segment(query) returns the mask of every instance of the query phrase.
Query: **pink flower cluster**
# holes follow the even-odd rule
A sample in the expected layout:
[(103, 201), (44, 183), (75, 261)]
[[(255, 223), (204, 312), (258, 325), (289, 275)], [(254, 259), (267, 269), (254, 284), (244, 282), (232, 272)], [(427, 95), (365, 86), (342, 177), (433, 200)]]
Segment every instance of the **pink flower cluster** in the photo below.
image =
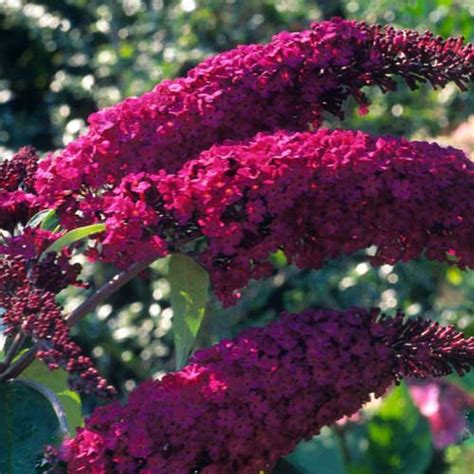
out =
[(169, 250), (185, 251), (184, 243), (198, 241), (198, 258), (210, 273), (216, 293), (225, 303), (231, 303), (237, 291), (245, 286), (250, 278), (268, 276), (272, 270), (267, 256), (281, 248), (291, 263), (304, 268), (319, 268), (328, 259), (376, 245), (378, 249), (371, 261), (376, 264), (410, 260), (424, 254), (429, 258), (442, 261), (452, 259), (460, 266), (474, 267), (474, 165), (461, 151), (423, 142), (413, 142), (391, 137), (375, 137), (357, 131), (320, 129), (315, 132), (260, 134), (247, 142), (231, 143), (214, 147), (187, 163), (176, 174), (130, 174), (112, 192), (81, 204), (82, 215), (104, 214), (107, 230), (101, 241), (100, 259), (124, 266), (151, 253), (163, 255)]
[(265, 327), (246, 330), (236, 340), (224, 340), (211, 348), (197, 352), (186, 367), (178, 372), (166, 375), (162, 380), (145, 382), (134, 391), (125, 407), (116, 403), (97, 409), (77, 436), (63, 444), (59, 454), (69, 473), (176, 474), (195, 472), (204, 474), (268, 472), (278, 459), (292, 451), (297, 442), (318, 433), (321, 428), (357, 411), (369, 399), (372, 392), (379, 397), (394, 383), (406, 376), (426, 377), (444, 375), (454, 369), (462, 374), (474, 364), (474, 338), (466, 339), (452, 328), (419, 319), (404, 320), (401, 314), (389, 319), (378, 312), (355, 309), (343, 312), (310, 310), (295, 315), (283, 314), (280, 320)]
[(95, 393), (101, 396), (109, 397), (115, 393), (115, 389), (107, 384), (94, 367), (90, 358), (83, 356), (80, 347), (70, 339), (68, 327), (61, 310), (55, 300), (56, 294), (69, 285), (82, 283), (77, 280), (81, 268), (79, 264), (70, 265), (68, 255), (50, 253), (40, 260), (38, 254), (47, 247), (54, 235), (48, 232), (35, 229), (27, 229), (23, 235), (11, 239), (8, 245), (0, 249), (0, 305), (5, 311), (1, 318), (6, 326), (6, 335), (19, 333), (41, 344), (36, 356), (46, 363), (51, 370), (61, 367), (70, 373), (69, 381), (72, 388), (88, 393)]
[(474, 409), (474, 397), (458, 386), (448, 382), (431, 380), (426, 383), (416, 382), (410, 383), (410, 394), (423, 415), (428, 418), (433, 437), (433, 441), (436, 448), (442, 449), (451, 444), (459, 442), (466, 431), (466, 419), (465, 415), (466, 411)]
[(36, 186), (47, 205), (62, 205), (64, 214), (75, 208), (79, 196), (87, 196), (93, 190), (115, 184), (127, 174), (143, 171), (156, 173), (161, 169), (174, 172), (186, 161), (202, 151), (227, 139), (246, 139), (262, 131), (289, 130), (306, 130), (309, 124), (320, 126), (324, 111), (343, 117), (343, 103), (352, 95), (365, 111), (367, 101), (361, 90), (364, 86), (379, 86), (384, 92), (396, 89), (395, 76), (401, 76), (412, 89), (422, 82), (430, 82), (435, 89), (453, 81), (462, 89), (474, 78), (474, 49), (459, 38), (444, 40), (429, 33), (420, 34), (410, 30), (399, 31), (392, 28), (339, 19), (315, 24), (307, 31), (277, 34), (269, 43), (243, 46), (210, 58), (189, 72), (187, 77), (162, 82), (153, 91), (136, 98), (129, 98), (115, 106), (95, 113), (89, 119), (89, 131), (66, 147), (58, 156), (50, 156), (41, 163)]
[(11, 159), (0, 162), (0, 228), (12, 232), (18, 224), (23, 224), (39, 210), (37, 199), (33, 186), (39, 158), (35, 150), (31, 147), (23, 147)]

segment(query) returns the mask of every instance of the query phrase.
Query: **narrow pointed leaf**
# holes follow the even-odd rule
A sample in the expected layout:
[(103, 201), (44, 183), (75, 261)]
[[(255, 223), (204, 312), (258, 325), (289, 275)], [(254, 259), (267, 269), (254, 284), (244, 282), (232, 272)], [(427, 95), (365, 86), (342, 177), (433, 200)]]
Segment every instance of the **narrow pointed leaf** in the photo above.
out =
[(173, 326), (176, 356), (176, 365), (178, 369), (184, 366), (191, 351), (194, 346), (198, 332), (204, 319), (209, 287), (209, 275), (204, 269), (191, 258), (181, 254), (173, 254), (170, 259), (169, 268), (169, 279), (171, 287), (171, 299), (173, 311)]
[(59, 220), (56, 213), (55, 209), (48, 209), (39, 212), (32, 217), (26, 224), (27, 227), (38, 227), (44, 230), (53, 231), (58, 228), (59, 224)]
[(70, 231), (65, 234), (54, 242), (44, 251), (43, 255), (44, 255), (50, 252), (58, 252), (62, 249), (78, 241), (86, 238), (94, 234), (100, 233), (105, 231), (105, 224), (99, 224), (95, 224), (78, 228)]

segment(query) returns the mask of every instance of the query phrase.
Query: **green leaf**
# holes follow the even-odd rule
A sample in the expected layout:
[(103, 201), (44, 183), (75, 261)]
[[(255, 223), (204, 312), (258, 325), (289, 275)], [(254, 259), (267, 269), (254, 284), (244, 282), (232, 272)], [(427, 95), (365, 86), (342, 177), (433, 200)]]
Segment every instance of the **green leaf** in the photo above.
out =
[(452, 374), (446, 377), (446, 381), (447, 380), (459, 386), (473, 395), (474, 389), (474, 370), (462, 376), (456, 374)]
[(38, 457), (42, 452), (44, 445), (54, 443), (61, 435), (61, 424), (56, 411), (45, 393), (30, 385), (19, 381), (0, 384), (0, 473), (5, 474), (23, 474), (35, 472), (35, 463)]
[(431, 435), (427, 420), (421, 416), (418, 410), (413, 403), (405, 385), (401, 385), (393, 390), (384, 400), (378, 412), (367, 425), (367, 432), (368, 448), (366, 454), (366, 458), (371, 468), (370, 472), (382, 472), (388, 474), (421, 474), (425, 472), (431, 461), (433, 449)]
[(3, 318), (1, 317), (4, 312), (4, 308), (0, 307), (0, 362), (4, 360), (5, 355), (4, 350), (5, 344), (7, 339), (4, 333), (4, 332), (6, 328), (4, 324), (3, 323)]
[(288, 265), (288, 261), (283, 251), (282, 250), (278, 250), (270, 255), (270, 260), (273, 265), (278, 268), (283, 268)]
[(59, 220), (56, 213), (55, 209), (50, 209), (41, 211), (36, 214), (27, 222), (26, 227), (39, 227), (44, 230), (55, 231), (59, 226)]
[(209, 275), (204, 269), (191, 258), (181, 254), (173, 254), (170, 259), (169, 266), (169, 278), (171, 289), (171, 299), (173, 311), (173, 326), (176, 356), (176, 367), (179, 369), (184, 366), (191, 351), (195, 343), (196, 338), (205, 314), (205, 308), (208, 296), (209, 282)]
[(50, 252), (58, 252), (62, 249), (78, 241), (88, 237), (91, 235), (103, 232), (106, 229), (105, 224), (101, 224), (99, 223), (86, 226), (75, 229), (68, 232), (51, 244), (43, 253), (43, 256)]
[(81, 402), (80, 396), (75, 392), (69, 389), (67, 381), (68, 373), (61, 369), (50, 371), (46, 365), (39, 360), (35, 360), (21, 375), (20, 380), (30, 380), (42, 384), (54, 393), (61, 404), (66, 415), (68, 431), (72, 437), (76, 432), (76, 428), (83, 425)]

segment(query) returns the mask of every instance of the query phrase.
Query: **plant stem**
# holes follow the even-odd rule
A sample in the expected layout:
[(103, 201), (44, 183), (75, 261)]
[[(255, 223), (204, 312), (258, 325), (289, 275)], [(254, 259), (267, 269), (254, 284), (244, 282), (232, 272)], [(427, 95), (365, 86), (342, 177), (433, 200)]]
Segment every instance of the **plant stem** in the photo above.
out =
[(2, 382), (16, 377), (32, 363), (34, 359), (35, 355), (39, 348), (39, 344), (37, 343), (32, 347), (25, 353), (21, 356), (10, 366), (0, 375), (0, 382)]
[(345, 468), (349, 467), (352, 463), (351, 456), (346, 437), (345, 427), (340, 427), (336, 425), (333, 427), (333, 431), (338, 441), (339, 446), (341, 451), (342, 458)]
[(115, 275), (112, 279), (107, 282), (95, 293), (83, 303), (70, 313), (66, 318), (66, 324), (70, 327), (75, 325), (102, 302), (114, 293), (125, 284), (132, 279), (156, 260), (156, 256), (147, 260), (133, 264), (127, 269)]
[(26, 339), (26, 337), (20, 332), (18, 332), (15, 337), (8, 349), (5, 356), (4, 360), (0, 364), (0, 373), (6, 370), (10, 365), (12, 361), (21, 349)]
[[(115, 275), (112, 279), (105, 283), (102, 287), (83, 303), (70, 313), (66, 318), (66, 323), (69, 328), (76, 324), (99, 305), (99, 304), (110, 296), (155, 261), (158, 258), (155, 256), (142, 262), (134, 263), (127, 269)], [(5, 370), (0, 376), (0, 382), (17, 377), (24, 370), (33, 362), (36, 353), (40, 348), (42, 341), (38, 341), (14, 363)]]

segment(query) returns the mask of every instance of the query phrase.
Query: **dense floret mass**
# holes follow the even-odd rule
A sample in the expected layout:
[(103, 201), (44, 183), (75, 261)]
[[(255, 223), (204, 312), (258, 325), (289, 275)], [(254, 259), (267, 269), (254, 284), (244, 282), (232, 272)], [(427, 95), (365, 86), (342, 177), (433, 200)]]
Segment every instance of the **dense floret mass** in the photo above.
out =
[(187, 252), (184, 244), (199, 243), (193, 247), (199, 260), (209, 270), (217, 294), (224, 302), (231, 303), (236, 294), (250, 279), (268, 276), (272, 270), (268, 255), (282, 249), (290, 262), (304, 268), (320, 268), (326, 260), (375, 245), (378, 249), (371, 261), (376, 264), (406, 261), (424, 254), (430, 259), (456, 261), (459, 266), (474, 267), (474, 166), (461, 151), (432, 144), (389, 137), (374, 137), (362, 132), (320, 129), (315, 132), (261, 134), (247, 142), (231, 143), (214, 147), (189, 162), (175, 174), (134, 174), (127, 177), (111, 192), (99, 199), (83, 200), (81, 207), (82, 216), (102, 215), (107, 227), (95, 256), (123, 267), (152, 253), (164, 256), (169, 250)]
[(39, 158), (34, 148), (30, 147), (22, 147), (10, 160), (0, 161), (0, 228), (12, 232), (18, 224), (23, 224), (39, 209), (38, 204), (34, 189), (34, 182), (38, 164)]
[(0, 162), (0, 190), (9, 192), (14, 191), (20, 188), (27, 192), (33, 192), (34, 188), (34, 181), (39, 159), (35, 149), (32, 147), (23, 147), (16, 152), (11, 159)]
[(75, 438), (65, 442), (61, 451), (62, 460), (68, 462), (68, 471), (99, 474), (116, 472), (148, 474), (197, 472), (205, 474), (229, 472), (254, 474), (262, 470), (268, 471), (280, 457), (290, 452), (299, 440), (311, 437), (323, 427), (357, 411), (369, 399), (372, 392), (379, 397), (393, 384), (405, 376), (429, 377), (448, 374), (453, 368), (462, 374), (474, 363), (474, 338), (465, 339), (451, 327), (443, 328), (434, 323), (418, 319), (405, 321), (400, 313), (394, 318), (381, 317), (377, 310), (369, 311), (355, 309), (342, 312), (311, 309), (296, 315), (285, 314), (276, 322), (266, 327), (246, 330), (236, 340), (224, 340), (209, 349), (197, 352), (183, 370), (167, 375), (160, 381), (145, 382), (134, 391), (126, 405), (114, 404), (97, 409)]
[(401, 30), (353, 21), (336, 19), (314, 24), (311, 29), (299, 32), (278, 34), (269, 43), (243, 46), (210, 58), (189, 72), (187, 77), (162, 82), (153, 91), (137, 98), (132, 98), (90, 116), (88, 132), (71, 143), (56, 156), (50, 156), (41, 163), (36, 186), (47, 205), (74, 207), (79, 197), (99, 188), (115, 184), (129, 173), (142, 172), (175, 171), (186, 161), (205, 149), (229, 139), (246, 139), (262, 131), (289, 130), (306, 130), (309, 124), (320, 126), (325, 111), (343, 117), (343, 103), (352, 95), (365, 111), (367, 101), (361, 89), (365, 86), (378, 86), (384, 91), (395, 90), (395, 76), (403, 78), (411, 88), (428, 81), (434, 88), (443, 87), (451, 80), (463, 89), (474, 77), (474, 50), (471, 44), (464, 45), (461, 38), (441, 39), (428, 32), (423, 34), (410, 30)]

